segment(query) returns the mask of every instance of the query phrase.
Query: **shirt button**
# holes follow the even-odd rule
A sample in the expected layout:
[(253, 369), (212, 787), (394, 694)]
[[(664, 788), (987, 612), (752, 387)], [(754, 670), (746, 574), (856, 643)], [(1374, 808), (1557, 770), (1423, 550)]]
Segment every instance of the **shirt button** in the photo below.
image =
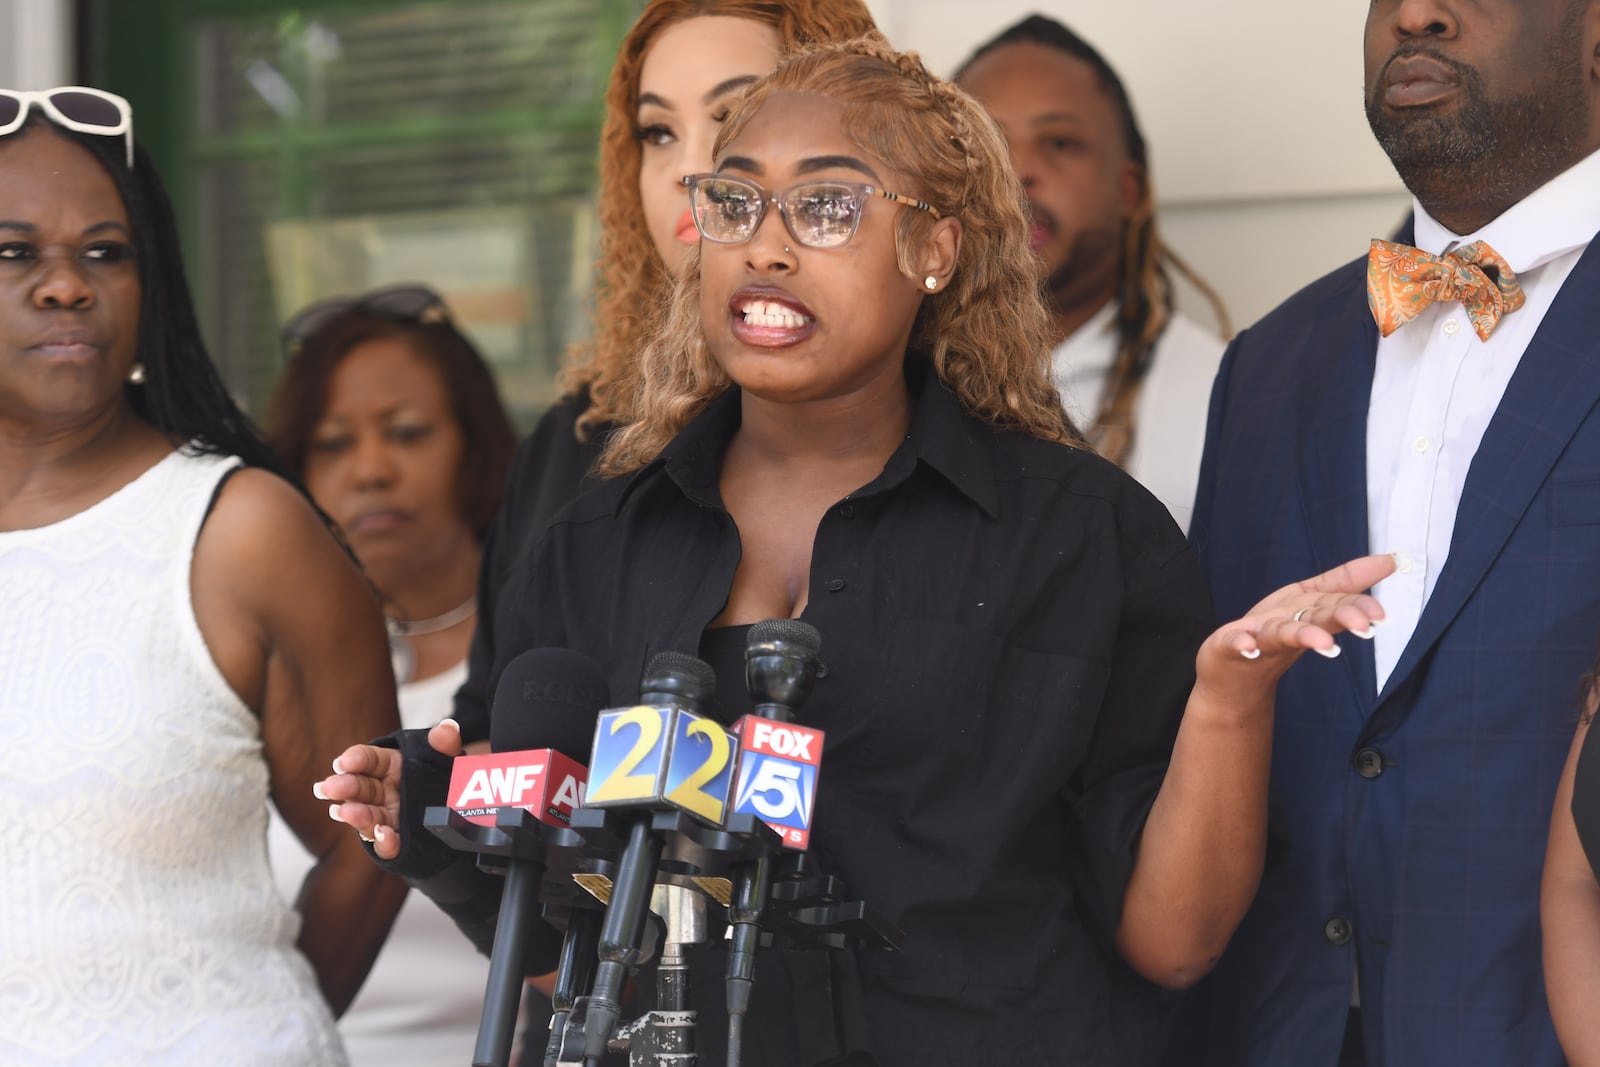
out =
[(1382, 752), (1375, 748), (1368, 747), (1360, 749), (1355, 755), (1353, 761), (1356, 772), (1365, 779), (1373, 779), (1381, 775), (1384, 770), (1384, 758)]
[(1397, 552), (1395, 555), (1397, 573), (1402, 574), (1408, 574), (1412, 571), (1414, 564), (1412, 558), (1407, 554), (1403, 552)]
[(1327, 941), (1334, 946), (1342, 946), (1350, 941), (1353, 931), (1352, 925), (1349, 920), (1341, 916), (1333, 916), (1325, 922), (1323, 933)]
[(1419, 454), (1426, 453), (1429, 449), (1431, 445), (1430, 439), (1426, 436), (1419, 436), (1414, 440), (1413, 445), (1414, 450)]
[(845, 519), (849, 519), (853, 517), (855, 513), (855, 509), (853, 503), (847, 503), (841, 505), (838, 510), (838, 514)]
[(837, 592), (843, 590), (846, 585), (845, 580), (838, 578), (828, 580), (825, 584), (825, 588), (831, 592)]
[(1459, 332), (1460, 328), (1460, 321), (1454, 317), (1445, 321), (1442, 328), (1444, 333), (1448, 336), (1453, 336)]

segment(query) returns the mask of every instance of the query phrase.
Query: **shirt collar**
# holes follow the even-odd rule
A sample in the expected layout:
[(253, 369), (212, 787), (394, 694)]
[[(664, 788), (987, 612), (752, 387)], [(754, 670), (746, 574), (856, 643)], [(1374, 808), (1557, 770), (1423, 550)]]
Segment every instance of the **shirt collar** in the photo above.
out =
[[(926, 464), (991, 517), (998, 515), (998, 492), (993, 467), (993, 432), (963, 411), (957, 398), (931, 370), (924, 357), (913, 356), (907, 360), (907, 378), (914, 408), (906, 438), (887, 462), (881, 475), (850, 496), (859, 498), (887, 490), (908, 479), (919, 463)], [(663, 472), (689, 499), (706, 506), (722, 506), (718, 486), (722, 454), (741, 421), (740, 390), (733, 386), (717, 396), (646, 466), (626, 477), (613, 512), (619, 515), (637, 488)]]
[(1414, 199), (1416, 248), (1440, 256), (1448, 249), (1483, 239), (1517, 274), (1530, 271), (1557, 257), (1587, 245), (1600, 229), (1600, 151), (1596, 151), (1545, 184), (1472, 234), (1456, 235), (1436, 220)]

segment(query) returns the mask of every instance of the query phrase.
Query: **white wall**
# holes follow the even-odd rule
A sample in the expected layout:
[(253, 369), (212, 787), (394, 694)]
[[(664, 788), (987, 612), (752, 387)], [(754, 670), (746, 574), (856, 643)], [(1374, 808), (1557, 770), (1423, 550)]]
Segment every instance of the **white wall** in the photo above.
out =
[(19, 89), (37, 89), (54, 87), (71, 81), (73, 43), (71, 5), (67, 0), (0, 0), (0, 87)]
[[(976, 46), (1032, 12), (1059, 19), (1095, 45), (1122, 75), (1149, 143), (1162, 224), (1169, 243), (1223, 294), (1236, 328), (1249, 323), (1326, 270), (1364, 254), (1370, 238), (1389, 234), (1409, 210), (1410, 200), (1367, 128), (1362, 108), (1362, 32), (1365, 4), (1240, 0), (1196, 5), (1189, 0), (982, 0), (866, 0), (882, 28), (897, 47), (920, 51), (932, 70), (947, 76)], [(1183, 293), (1179, 301), (1198, 314), (1203, 305)]]

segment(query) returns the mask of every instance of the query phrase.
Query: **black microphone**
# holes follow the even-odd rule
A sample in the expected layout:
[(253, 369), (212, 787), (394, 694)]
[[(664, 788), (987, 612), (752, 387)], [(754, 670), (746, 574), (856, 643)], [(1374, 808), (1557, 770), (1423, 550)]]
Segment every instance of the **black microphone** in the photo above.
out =
[[(565, 648), (543, 648), (521, 653), (502, 672), (494, 696), (491, 715), (491, 756), (459, 756), (452, 774), (451, 807), (458, 817), (473, 810), (481, 827), (485, 813), (503, 831), (509, 823), (495, 812), (469, 807), (484, 800), (498, 801), (514, 815), (517, 807), (527, 808), (538, 824), (523, 819), (520, 830), (537, 831), (543, 826), (564, 827), (569, 813), (580, 800), (572, 777), (583, 775), (582, 767), (563, 755), (563, 749), (584, 751), (572, 741), (586, 733), (595, 713), (608, 703), (608, 686), (601, 668), (586, 655)], [(530, 943), (539, 933), (538, 903), (545, 867), (542, 840), (537, 833), (485, 834), (510, 847), (473, 1063), (475, 1067), (507, 1067), (525, 978)], [(533, 749), (532, 744), (555, 737), (558, 746)]]
[(646, 812), (677, 809), (717, 826), (724, 820), (732, 782), (733, 744), (725, 729), (704, 714), (714, 693), (715, 675), (709, 666), (689, 655), (667, 652), (653, 657), (645, 669), (639, 706), (602, 711), (596, 724), (585, 807), (591, 811), (613, 807), (630, 811), (599, 937), (598, 961), (592, 994), (573, 1007), (559, 1061), (570, 1062), (578, 1055), (594, 1060), (603, 1054), (621, 1019), (621, 990), (628, 969), (643, 961), (642, 936), (664, 844)]
[[(791, 726), (796, 711), (823, 670), (820, 631), (795, 619), (772, 619), (752, 625), (746, 641), (746, 682), (755, 705), (753, 714), (744, 717), (733, 727), (742, 745), (735, 811), (758, 814), (783, 836), (784, 844), (794, 849), (807, 846), (823, 739), (822, 731)], [(732, 932), (725, 983), (728, 1015), (728, 1067), (738, 1067), (742, 1051), (742, 1026), (750, 1001), (761, 920), (772, 894), (772, 858), (764, 854), (742, 866), (736, 879), (727, 912)]]

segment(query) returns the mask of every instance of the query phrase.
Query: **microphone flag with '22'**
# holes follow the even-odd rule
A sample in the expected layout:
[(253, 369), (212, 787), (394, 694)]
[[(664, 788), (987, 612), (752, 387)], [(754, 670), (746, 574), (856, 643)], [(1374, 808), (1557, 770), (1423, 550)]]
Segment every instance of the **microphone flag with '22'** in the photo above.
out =
[[(547, 847), (555, 838), (567, 838), (571, 815), (581, 802), (586, 769), (561, 750), (582, 751), (572, 738), (552, 733), (588, 721), (608, 703), (608, 684), (599, 666), (583, 654), (560, 647), (525, 651), (509, 663), (498, 680), (491, 712), (491, 754), (458, 756), (453, 763), (447, 808), (429, 808), (423, 825), (457, 850), (477, 852), (481, 866), (504, 865), (505, 875), (473, 1064), (477, 1067), (504, 1067), (509, 1060), (531, 941), (539, 934), (538, 908)], [(560, 747), (532, 748), (540, 741), (553, 741)]]
[(552, 1052), (557, 1062), (588, 1062), (603, 1055), (621, 1020), (621, 991), (628, 970), (644, 961), (643, 936), (666, 836), (680, 836), (675, 828), (656, 827), (653, 814), (682, 812), (709, 828), (719, 828), (727, 816), (736, 754), (733, 739), (719, 723), (705, 714), (715, 688), (715, 675), (707, 665), (690, 655), (668, 652), (655, 655), (647, 665), (637, 706), (603, 710), (596, 719), (590, 763), (590, 781), (579, 825), (586, 836), (598, 839), (614, 830), (623, 842), (606, 893), (606, 910), (599, 934), (598, 961), (591, 995), (577, 1000), (565, 1019), (552, 1026)]

